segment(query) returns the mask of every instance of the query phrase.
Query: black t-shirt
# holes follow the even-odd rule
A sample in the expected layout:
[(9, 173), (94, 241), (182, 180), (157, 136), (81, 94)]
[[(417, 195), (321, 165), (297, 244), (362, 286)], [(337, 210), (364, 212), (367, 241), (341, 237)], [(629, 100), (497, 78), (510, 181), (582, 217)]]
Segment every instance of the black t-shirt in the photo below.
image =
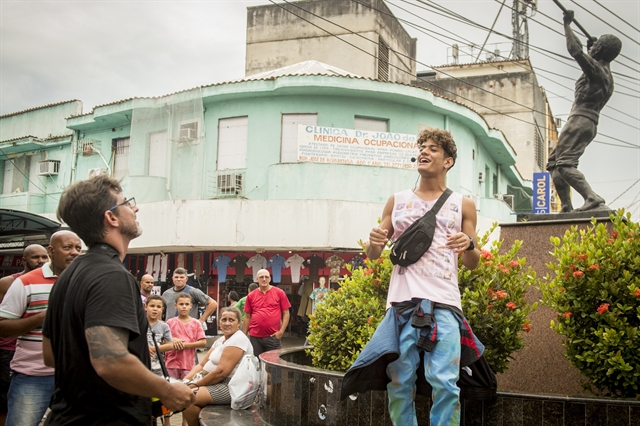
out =
[(151, 399), (127, 394), (115, 389), (98, 376), (91, 364), (84, 329), (97, 326), (117, 327), (130, 330), (128, 350), (145, 365), (150, 367), (150, 359), (146, 336), (148, 324), (139, 293), (139, 287), (134, 278), (119, 260), (117, 251), (109, 245), (97, 244), (84, 255), (77, 257), (59, 277), (50, 295), (48, 308), (42, 334), (50, 339), (55, 359), (55, 386), (51, 406), (52, 412), (47, 416), (46, 425), (151, 425)]

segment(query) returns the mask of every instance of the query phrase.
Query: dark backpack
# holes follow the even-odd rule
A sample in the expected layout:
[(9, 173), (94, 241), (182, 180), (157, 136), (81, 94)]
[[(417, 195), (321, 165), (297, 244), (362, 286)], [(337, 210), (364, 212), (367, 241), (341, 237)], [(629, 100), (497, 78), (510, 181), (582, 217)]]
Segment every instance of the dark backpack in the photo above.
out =
[(391, 250), (390, 259), (393, 264), (406, 267), (418, 261), (430, 247), (432, 242), (437, 222), (436, 215), (444, 203), (453, 192), (447, 188), (436, 202), (432, 209), (427, 212), (424, 216), (417, 220), (408, 227), (397, 240), (392, 243)]

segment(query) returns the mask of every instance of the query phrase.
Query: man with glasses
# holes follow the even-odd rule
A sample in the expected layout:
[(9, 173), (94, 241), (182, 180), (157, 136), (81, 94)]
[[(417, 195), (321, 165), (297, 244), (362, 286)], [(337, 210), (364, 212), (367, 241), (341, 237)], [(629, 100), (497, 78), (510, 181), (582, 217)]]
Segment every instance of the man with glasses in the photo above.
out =
[(262, 269), (257, 272), (258, 286), (258, 291), (252, 291), (247, 295), (244, 308), (245, 316), (243, 326), (244, 334), (248, 335), (253, 347), (255, 357), (266, 351), (281, 348), (281, 339), (286, 329), (290, 317), (289, 308), (291, 307), (286, 294), (282, 289), (270, 285), (270, 275), (268, 270)]
[(170, 411), (183, 410), (195, 401), (194, 393), (183, 383), (170, 383), (150, 371), (150, 357), (146, 336), (148, 321), (140, 297), (140, 287), (122, 263), (131, 240), (141, 235), (142, 231), (136, 219), (137, 208), (134, 199), (124, 197), (120, 182), (103, 174), (88, 180), (78, 182), (66, 188), (60, 199), (57, 215), (90, 247), (86, 254), (77, 258), (59, 277), (51, 293), (43, 330), (43, 356), (46, 365), (55, 368), (54, 390), (46, 425), (66, 424), (101, 425), (108, 424), (151, 425), (151, 397), (158, 397)]

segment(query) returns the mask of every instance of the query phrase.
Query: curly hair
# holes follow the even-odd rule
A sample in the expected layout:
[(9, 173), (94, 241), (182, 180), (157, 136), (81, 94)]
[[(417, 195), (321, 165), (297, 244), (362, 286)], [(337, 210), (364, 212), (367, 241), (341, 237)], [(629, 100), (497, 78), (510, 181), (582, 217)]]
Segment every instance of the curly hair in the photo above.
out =
[(601, 59), (607, 62), (612, 62), (618, 55), (621, 51), (622, 44), (621, 40), (617, 37), (613, 35), (609, 34), (604, 34), (595, 42), (591, 56), (596, 59)]
[(453, 158), (454, 166), (457, 158), (457, 148), (450, 132), (445, 130), (434, 128), (428, 128), (420, 132), (417, 142), (418, 148), (424, 144), (430, 139), (443, 149), (445, 153), (445, 158)]

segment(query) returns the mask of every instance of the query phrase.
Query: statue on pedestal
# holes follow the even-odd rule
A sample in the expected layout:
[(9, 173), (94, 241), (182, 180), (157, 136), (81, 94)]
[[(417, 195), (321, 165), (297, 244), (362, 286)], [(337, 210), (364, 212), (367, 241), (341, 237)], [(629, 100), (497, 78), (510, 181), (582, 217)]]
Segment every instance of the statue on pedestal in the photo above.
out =
[(610, 64), (621, 51), (621, 40), (613, 35), (604, 35), (597, 39), (589, 37), (587, 45), (588, 54), (584, 52), (582, 44), (569, 26), (574, 20), (574, 11), (565, 10), (563, 18), (567, 49), (583, 71), (575, 86), (574, 102), (566, 123), (560, 134), (557, 145), (550, 155), (547, 164), (547, 169), (550, 173), (561, 203), (563, 213), (574, 211), (570, 195), (572, 186), (584, 199), (584, 204), (575, 211), (609, 210), (603, 198), (594, 192), (582, 173), (577, 168), (579, 159), (597, 134), (597, 128), (600, 112), (612, 95), (614, 87)]

